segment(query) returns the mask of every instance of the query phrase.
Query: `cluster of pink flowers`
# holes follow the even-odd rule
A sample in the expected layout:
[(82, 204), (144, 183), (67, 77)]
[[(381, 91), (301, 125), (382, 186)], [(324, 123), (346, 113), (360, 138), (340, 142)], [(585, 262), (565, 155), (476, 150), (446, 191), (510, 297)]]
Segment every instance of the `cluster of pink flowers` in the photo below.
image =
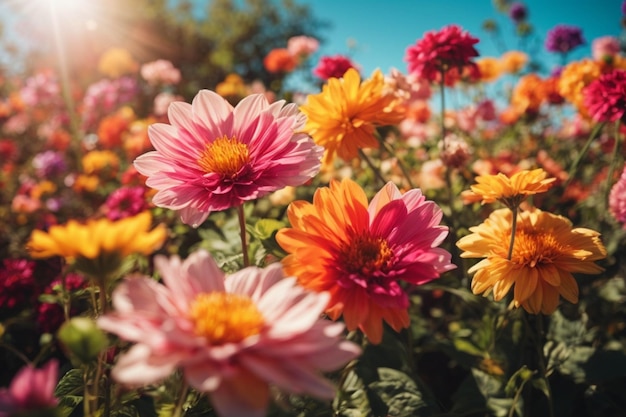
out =
[(144, 80), (150, 85), (175, 85), (179, 83), (181, 79), (181, 71), (173, 65), (171, 61), (163, 59), (158, 60), (146, 63), (141, 66), (140, 73)]
[(111, 113), (120, 106), (131, 102), (136, 98), (139, 88), (135, 78), (128, 76), (124, 76), (116, 79), (103, 79), (93, 84), (88, 87), (83, 98), (82, 107), (82, 118), (83, 128), (89, 131), (96, 128), (96, 123), (106, 115)]

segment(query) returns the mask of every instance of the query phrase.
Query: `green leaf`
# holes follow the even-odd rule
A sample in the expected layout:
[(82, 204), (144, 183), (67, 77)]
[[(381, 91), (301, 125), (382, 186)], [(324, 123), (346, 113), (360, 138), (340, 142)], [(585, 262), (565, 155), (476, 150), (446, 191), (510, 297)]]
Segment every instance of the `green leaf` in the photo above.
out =
[(435, 411), (431, 405), (427, 402), (425, 397), (416, 383), (410, 376), (398, 370), (389, 368), (379, 368), (378, 371), (379, 380), (370, 384), (369, 388), (377, 394), (388, 407), (388, 414), (397, 417), (409, 417), (430, 416)]
[(83, 370), (75, 368), (68, 371), (60, 380), (57, 385), (55, 389), (54, 396), (60, 398), (67, 396), (72, 396), (78, 393), (83, 393)]

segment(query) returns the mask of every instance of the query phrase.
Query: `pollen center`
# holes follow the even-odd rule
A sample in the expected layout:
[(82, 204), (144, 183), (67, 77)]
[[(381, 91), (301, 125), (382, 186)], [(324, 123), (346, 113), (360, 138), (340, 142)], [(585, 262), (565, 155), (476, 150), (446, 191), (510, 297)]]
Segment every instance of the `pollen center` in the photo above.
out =
[(195, 333), (206, 338), (211, 345), (217, 345), (240, 342), (246, 338), (260, 333), (264, 326), (264, 318), (250, 298), (245, 296), (220, 292), (200, 293), (192, 303), (190, 307), (189, 316), (195, 326)]
[(343, 267), (349, 272), (354, 273), (358, 273), (364, 276), (368, 276), (377, 271), (386, 271), (393, 256), (393, 252), (384, 238), (378, 237), (374, 237), (368, 234), (361, 234), (352, 239), (350, 243), (342, 248), (340, 257)]
[(554, 235), (550, 234), (543, 234), (531, 233), (521, 230), (516, 233), (511, 261), (521, 266), (531, 267), (535, 267), (536, 265), (552, 263), (562, 251), (562, 245), (556, 239)]
[(250, 162), (248, 146), (234, 137), (230, 138), (223, 136), (208, 144), (201, 154), (197, 161), (200, 167), (207, 173), (216, 173), (228, 178), (235, 178), (242, 168)]

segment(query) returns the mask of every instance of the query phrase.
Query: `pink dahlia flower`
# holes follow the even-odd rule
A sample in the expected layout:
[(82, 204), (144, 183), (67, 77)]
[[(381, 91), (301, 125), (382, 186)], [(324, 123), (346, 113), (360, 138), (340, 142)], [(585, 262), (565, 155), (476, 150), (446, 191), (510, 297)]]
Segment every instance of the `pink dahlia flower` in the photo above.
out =
[(415, 44), (406, 49), (405, 60), (408, 64), (408, 73), (432, 82), (440, 81), (442, 72), (453, 71), (460, 74), (465, 67), (476, 70), (476, 64), (470, 60), (479, 55), (474, 45), (480, 41), (456, 25), (450, 25), (437, 32), (433, 31), (425, 33), (424, 37)]
[(54, 396), (54, 392), (58, 379), (58, 362), (55, 360), (51, 360), (39, 370), (31, 366), (26, 366), (19, 371), (12, 380), (9, 388), (0, 389), (0, 417), (9, 417), (19, 415), (39, 415), (34, 413), (47, 409), (51, 409), (57, 405), (57, 400)]
[(180, 70), (173, 65), (171, 61), (163, 59), (158, 59), (158, 60), (143, 64), (140, 71), (142, 77), (151, 85), (157, 85), (161, 84), (168, 85), (175, 85), (179, 83), (181, 79), (181, 75)]
[(171, 124), (157, 123), (150, 126), (148, 133), (155, 150), (139, 156), (133, 163), (139, 172), (148, 177), (146, 184), (158, 191), (152, 199), (155, 205), (179, 211), (183, 222), (197, 227), (206, 219), (210, 212), (227, 209), (261, 197), (284, 187), (301, 185), (319, 172), (323, 148), (316, 146), (311, 138), (302, 131), (306, 119), (294, 103), (286, 104), (283, 100), (270, 104), (262, 94), (256, 94), (246, 97), (234, 108), (223, 98), (210, 90), (201, 90), (191, 103), (173, 102), (168, 109), (168, 119)]
[(587, 86), (583, 91), (584, 103), (589, 113), (594, 120), (600, 122), (615, 121), (619, 119), (623, 119), (626, 111), (626, 71), (622, 70), (614, 70), (614, 71), (604, 74)]
[(297, 285), (294, 277), (284, 278), (280, 264), (274, 264), (264, 269), (249, 267), (226, 277), (207, 252), (200, 250), (182, 262), (177, 256), (168, 259), (162, 255), (155, 258), (155, 266), (163, 278), (164, 286), (145, 276), (131, 276), (115, 290), (112, 296), (115, 312), (102, 317), (97, 321), (100, 327), (136, 344), (120, 357), (112, 372), (113, 378), (124, 384), (136, 386), (159, 382), (179, 368), (189, 385), (199, 391), (208, 393), (219, 415), (264, 416), (269, 400), (269, 384), (293, 393), (306, 394), (328, 399), (335, 395), (334, 387), (319, 373), (338, 369), (359, 354), (360, 350), (355, 344), (341, 339), (344, 325), (319, 318), (329, 299), (328, 294), (309, 293)]
[(626, 229), (626, 166), (625, 166), (621, 176), (617, 183), (612, 187), (609, 197), (609, 211), (614, 217), (617, 221), (623, 224), (623, 228)]

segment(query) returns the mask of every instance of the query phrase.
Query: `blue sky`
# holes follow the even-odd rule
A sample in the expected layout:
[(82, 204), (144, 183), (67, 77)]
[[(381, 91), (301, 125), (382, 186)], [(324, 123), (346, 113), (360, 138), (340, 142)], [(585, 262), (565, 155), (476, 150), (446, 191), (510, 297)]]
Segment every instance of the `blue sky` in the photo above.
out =
[[(489, 36), (481, 27), (485, 19), (494, 19), (499, 25), (508, 49), (517, 49), (516, 38), (512, 35), (514, 28), (508, 17), (497, 11), (491, 0), (301, 0), (297, 3), (309, 4), (315, 16), (330, 22), (332, 26), (325, 34), (327, 41), (319, 53), (325, 55), (347, 53), (361, 66), (363, 74), (369, 75), (377, 67), (386, 73), (392, 66), (406, 72), (406, 65), (403, 59), (406, 48), (416, 42), (426, 31), (437, 30), (448, 24), (458, 24), (481, 40), (477, 47), (482, 56), (499, 56), (498, 50)], [(558, 56), (544, 52), (543, 41), (548, 30), (557, 24), (577, 25), (582, 28), (587, 45), (581, 47), (570, 55), (570, 61), (590, 55), (591, 41), (597, 37), (607, 35), (618, 36), (621, 32), (621, 0), (528, 0), (523, 2), (529, 8), (529, 20), (540, 43), (538, 48), (542, 53), (540, 58), (546, 67), (550, 68), (559, 64)], [(356, 46), (350, 50), (347, 45), (353, 41)]]

